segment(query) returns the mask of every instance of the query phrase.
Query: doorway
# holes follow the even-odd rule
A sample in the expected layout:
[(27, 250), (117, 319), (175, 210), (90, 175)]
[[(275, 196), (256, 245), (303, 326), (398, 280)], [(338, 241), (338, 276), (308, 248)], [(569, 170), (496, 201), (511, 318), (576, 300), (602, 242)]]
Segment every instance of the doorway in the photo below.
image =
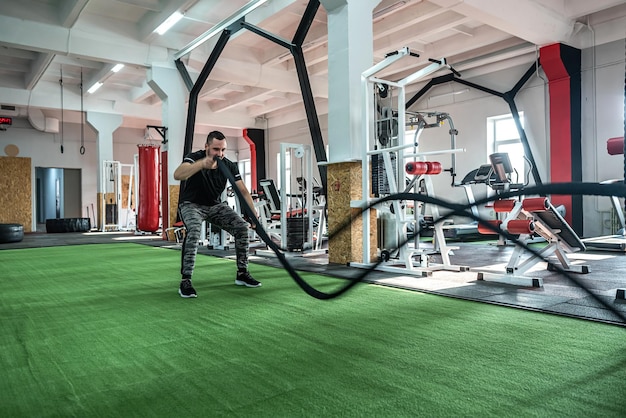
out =
[(36, 208), (37, 232), (45, 232), (45, 227), (46, 219), (77, 218), (82, 218), (82, 177), (80, 169), (55, 168), (36, 167)]

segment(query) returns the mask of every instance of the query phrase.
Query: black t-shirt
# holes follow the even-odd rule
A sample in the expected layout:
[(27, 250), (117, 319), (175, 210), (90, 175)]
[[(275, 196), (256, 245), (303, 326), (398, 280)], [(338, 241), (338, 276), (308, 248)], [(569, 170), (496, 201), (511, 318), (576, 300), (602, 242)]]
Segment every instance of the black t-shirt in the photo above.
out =
[[(226, 186), (227, 180), (218, 167), (214, 169), (202, 169), (181, 183), (181, 194), (178, 201), (184, 202), (185, 201), (207, 206), (212, 206), (220, 203), (222, 194)], [(219, 164), (225, 164), (233, 175), (236, 181), (241, 180), (241, 176), (239, 172), (237, 164), (224, 157)], [(183, 162), (193, 163), (207, 156), (205, 150), (200, 150), (187, 155), (183, 158)]]

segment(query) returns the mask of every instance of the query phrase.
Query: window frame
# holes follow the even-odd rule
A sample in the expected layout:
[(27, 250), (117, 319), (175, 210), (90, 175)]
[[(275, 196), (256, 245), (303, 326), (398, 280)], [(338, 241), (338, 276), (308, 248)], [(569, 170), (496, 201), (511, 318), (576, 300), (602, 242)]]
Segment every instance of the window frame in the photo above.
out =
[[(492, 153), (507, 152), (513, 166), (517, 171), (517, 179), (514, 172), (512, 175), (512, 181), (521, 183), (525, 182), (528, 167), (524, 147), (512, 113), (489, 117), (487, 117), (487, 128), (488, 148)], [(515, 132), (514, 136), (506, 136), (498, 139), (498, 124), (512, 122), (515, 127)], [(519, 145), (519, 155), (511, 155), (511, 153), (502, 149), (509, 147)], [(518, 113), (521, 126), (524, 127), (524, 112)], [(512, 132), (509, 128), (509, 133)]]

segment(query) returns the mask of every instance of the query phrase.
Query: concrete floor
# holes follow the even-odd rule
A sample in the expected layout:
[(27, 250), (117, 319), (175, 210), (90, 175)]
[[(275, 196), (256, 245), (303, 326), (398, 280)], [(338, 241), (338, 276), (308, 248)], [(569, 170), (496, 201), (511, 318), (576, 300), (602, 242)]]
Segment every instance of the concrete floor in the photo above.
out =
[[(589, 249), (583, 252), (567, 254), (573, 265), (588, 265), (589, 274), (572, 274), (574, 281), (555, 271), (549, 271), (545, 262), (538, 262), (526, 275), (542, 280), (542, 287), (533, 287), (529, 284), (516, 285), (482, 280), (478, 280), (478, 272), (495, 272), (502, 273), (514, 250), (514, 246), (496, 246), (495, 241), (450, 242), (448, 244), (458, 247), (450, 258), (451, 265), (469, 267), (468, 271), (453, 271), (437, 270), (441, 259), (436, 254), (429, 258), (430, 266), (433, 271), (425, 277), (400, 271), (373, 271), (364, 278), (367, 282), (453, 297), (610, 323), (626, 326), (626, 300), (617, 297), (626, 287), (626, 254), (622, 251), (604, 251)], [(50, 234), (45, 232), (27, 233), (21, 242), (0, 244), (0, 250), (66, 245), (125, 242), (132, 242), (180, 250), (180, 245), (164, 240), (158, 235), (138, 235), (132, 232), (99, 232)], [(351, 278), (364, 273), (365, 269), (329, 263), (325, 251), (314, 253), (289, 253), (286, 258), (297, 270), (317, 273), (336, 277)], [(259, 243), (251, 245), (251, 253), (259, 252), (251, 256), (251, 263), (282, 267), (277, 257), (269, 255)], [(234, 258), (234, 250), (210, 250), (202, 246), (198, 253), (216, 256)]]

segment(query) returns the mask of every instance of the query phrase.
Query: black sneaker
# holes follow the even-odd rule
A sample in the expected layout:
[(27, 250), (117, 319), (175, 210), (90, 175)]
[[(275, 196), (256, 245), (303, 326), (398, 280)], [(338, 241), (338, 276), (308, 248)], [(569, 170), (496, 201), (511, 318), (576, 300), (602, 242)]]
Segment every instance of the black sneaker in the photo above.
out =
[(238, 272), (237, 277), (235, 281), (236, 286), (237, 285), (249, 287), (260, 287), (262, 283), (256, 280), (251, 276), (249, 272)]
[(185, 280), (181, 280), (179, 291), (180, 296), (184, 298), (193, 298), (197, 297), (197, 295), (195, 290), (192, 285), (191, 280), (187, 279)]

